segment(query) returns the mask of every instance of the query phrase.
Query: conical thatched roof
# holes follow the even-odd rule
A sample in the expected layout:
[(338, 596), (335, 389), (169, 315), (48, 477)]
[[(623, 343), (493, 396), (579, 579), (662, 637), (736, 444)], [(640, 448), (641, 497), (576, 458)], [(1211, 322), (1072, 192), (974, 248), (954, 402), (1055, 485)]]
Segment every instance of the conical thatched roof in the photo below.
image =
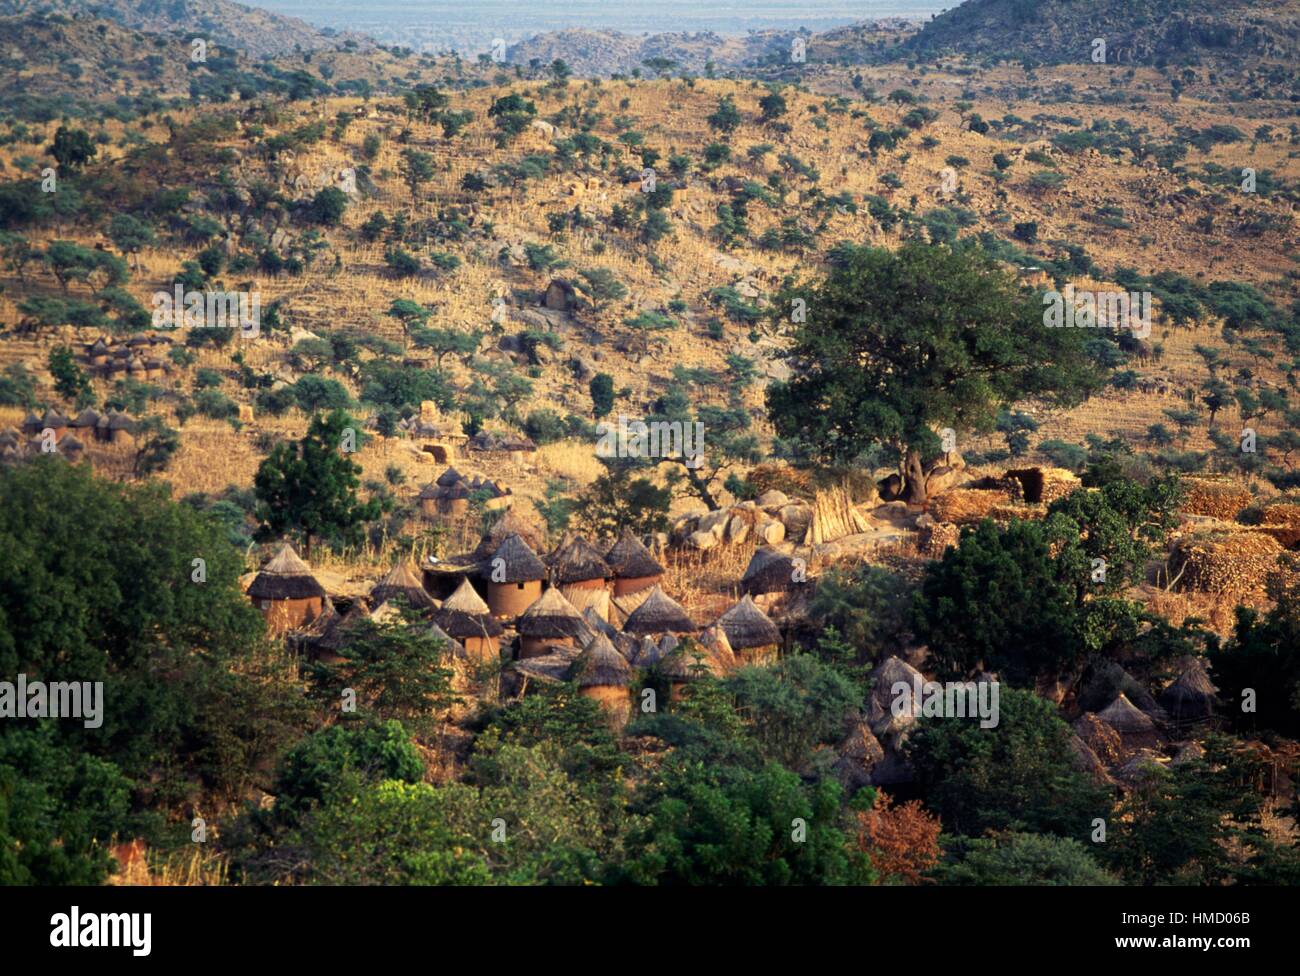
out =
[(1150, 717), (1132, 704), (1122, 691), (1107, 708), (1097, 713), (1097, 717), (1121, 733), (1154, 731), (1155, 727)]
[(683, 633), (692, 633), (697, 629), (683, 607), (670, 598), (656, 585), (646, 599), (628, 618), (623, 627), (624, 632), (634, 634)]
[(742, 577), (740, 587), (743, 593), (756, 594), (787, 591), (795, 585), (796, 565), (792, 556), (768, 547), (764, 547), (756, 550)]
[(45, 412), (41, 422), (44, 428), (62, 428), (68, 426), (68, 419), (52, 407)]
[(98, 422), (100, 414), (92, 408), (87, 407), (74, 419), (70, 422), (70, 426), (81, 428), (94, 428)]
[(547, 654), (523, 659), (513, 662), (511, 666), (517, 672), (545, 683), (561, 683), (568, 680), (580, 652), (572, 647), (556, 646)]
[(632, 670), (626, 659), (616, 649), (609, 639), (603, 635), (597, 635), (587, 646), (585, 650), (575, 663), (572, 676), (577, 682), (579, 687), (606, 686), (626, 687), (631, 683)]
[(1160, 703), (1175, 721), (1201, 720), (1211, 717), (1215, 711), (1217, 689), (1211, 681), (1203, 663), (1195, 661), (1160, 695)]
[(547, 574), (545, 565), (518, 533), (512, 533), (503, 540), (491, 557), (485, 563), (482, 571), (483, 577), (497, 583), (507, 583), (514, 584), (545, 579)]
[(700, 633), (699, 644), (704, 648), (717, 663), (723, 672), (729, 672), (735, 669), (738, 664), (734, 651), (725, 631), (716, 623)]
[(721, 616), (717, 622), (726, 634), (731, 647), (735, 650), (742, 650), (773, 645), (780, 642), (781, 636), (777, 626), (757, 606), (750, 595), (746, 594), (741, 601)]
[(581, 535), (573, 537), (568, 543), (551, 555), (550, 560), (552, 582), (557, 585), (562, 585), (595, 580), (604, 580), (613, 577), (613, 572), (600, 552)]
[(601, 588), (565, 587), (560, 589), (567, 600), (580, 612), (586, 616), (589, 610), (605, 621), (609, 620), (610, 612), (611, 594), (607, 589)]
[(314, 577), (306, 563), (300, 558), (290, 545), (285, 544), (271, 561), (266, 564), (251, 583), (247, 592), (250, 597), (269, 600), (284, 600), (326, 596), (322, 586)]
[(463, 480), (463, 476), (453, 467), (449, 466), (434, 482), (437, 486), (444, 487), (448, 487)]
[(582, 616), (557, 588), (550, 588), (520, 615), (516, 623), (516, 631), (523, 636), (541, 639), (569, 637), (574, 638), (585, 638), (591, 633)]
[(339, 615), (331, 610), (321, 616), (327, 620), (318, 637), (311, 641), (312, 648), (318, 652), (337, 652), (347, 645), (350, 633), (362, 621), (370, 618), (370, 612), (363, 601), (357, 599), (344, 615)]
[(704, 647), (694, 641), (682, 642), (670, 652), (663, 655), (658, 662), (658, 668), (663, 675), (673, 681), (688, 681), (700, 676), (702, 667), (703, 672), (719, 678), (724, 672), (720, 662)]
[(665, 571), (648, 549), (628, 528), (624, 528), (620, 537), (603, 559), (616, 576), (629, 579), (659, 576)]
[(589, 607), (582, 612), (582, 617), (592, 634), (603, 634), (612, 640), (617, 637), (618, 631), (599, 613), (595, 607)]
[(449, 655), (455, 658), (463, 658), (467, 655), (464, 647), (459, 642), (445, 631), (434, 622), (430, 627), (430, 633), (434, 638), (443, 642), (446, 646), (446, 650)]
[(403, 598), (414, 610), (424, 610), (433, 608), (436, 604), (423, 586), (422, 579), (409, 560), (401, 560), (390, 571), (371, 591), (370, 596), (371, 602), (376, 605), (398, 598)]
[(495, 637), (502, 633), (504, 627), (492, 617), (488, 606), (478, 595), (466, 578), (433, 614), (434, 622), (450, 636), (461, 640), (477, 637)]
[(518, 534), (535, 553), (545, 549), (544, 532), (540, 527), (530, 522), (511, 507), (490, 527), (473, 554), (474, 560), (484, 560), (492, 556), (509, 535)]

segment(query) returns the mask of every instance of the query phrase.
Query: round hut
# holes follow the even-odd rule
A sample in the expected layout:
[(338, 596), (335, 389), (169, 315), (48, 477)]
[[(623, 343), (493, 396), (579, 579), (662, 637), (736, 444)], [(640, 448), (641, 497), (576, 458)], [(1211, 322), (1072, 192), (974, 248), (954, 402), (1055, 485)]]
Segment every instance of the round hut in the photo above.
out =
[(630, 715), (631, 709), (628, 691), (632, 680), (632, 670), (628, 662), (607, 637), (599, 633), (591, 641), (573, 666), (572, 679), (576, 681), (580, 694), (597, 701), (612, 723), (620, 727), (626, 723)]
[(626, 526), (619, 539), (605, 556), (605, 561), (614, 574), (613, 591), (617, 597), (657, 585), (664, 570), (648, 549)]
[(535, 603), (542, 594), (543, 581), (546, 576), (546, 567), (520, 535), (513, 532), (503, 540), (489, 560), (484, 564), (481, 573), (487, 587), (487, 602), (492, 614), (500, 618), (516, 618)]
[(600, 551), (580, 535), (576, 535), (550, 556), (552, 586), (579, 589), (607, 589), (613, 573)]
[(362, 621), (370, 618), (370, 612), (363, 600), (358, 599), (354, 601), (349, 609), (342, 615), (326, 611), (318, 620), (323, 620), (324, 624), (316, 635), (309, 633), (305, 646), (308, 655), (311, 659), (324, 664), (335, 664), (343, 661), (342, 651), (349, 643), (351, 634)]
[(88, 347), (87, 352), (88, 362), (93, 366), (102, 366), (108, 362), (110, 352), (109, 347), (105, 340), (101, 337)]
[(423, 586), (422, 579), (409, 560), (400, 560), (383, 579), (372, 588), (369, 601), (376, 607), (382, 603), (397, 600), (404, 600), (412, 609), (422, 613), (435, 608), (435, 602)]
[(806, 568), (792, 556), (769, 547), (756, 549), (741, 579), (740, 590), (747, 594), (754, 595), (789, 591), (806, 577)]
[(590, 629), (580, 613), (563, 595), (558, 589), (550, 588), (520, 615), (515, 627), (521, 638), (519, 658), (537, 657), (547, 652), (549, 647), (556, 644), (573, 647), (591, 635)]
[(724, 673), (721, 663), (707, 648), (692, 640), (683, 640), (678, 646), (670, 650), (661, 657), (655, 666), (663, 677), (668, 681), (670, 688), (670, 699), (675, 701), (680, 697), (682, 690), (689, 682), (705, 676), (722, 677)]
[(246, 592), (253, 602), (262, 612), (271, 633), (278, 635), (297, 628), (313, 620), (322, 613), (327, 598), (324, 589), (311, 573), (309, 567), (296, 553), (290, 545), (285, 544), (276, 555), (257, 575)]
[(85, 447), (84, 443), (73, 434), (69, 433), (59, 442), (58, 449), (61, 454), (69, 460), (74, 462), (79, 459), (84, 451)]
[(1161, 693), (1159, 703), (1175, 723), (1191, 723), (1211, 719), (1215, 713), (1217, 689), (1213, 684), (1202, 662), (1194, 661), (1181, 675)]
[(731, 647), (747, 664), (774, 659), (781, 638), (780, 632), (775, 624), (754, 602), (750, 595), (746, 594), (743, 599), (719, 618), (717, 623), (725, 633)]
[(681, 634), (690, 634), (698, 630), (683, 607), (665, 594), (659, 586), (655, 586), (648, 597), (629, 616), (623, 626), (624, 633), (636, 635), (662, 634), (666, 633)]
[(42, 433), (47, 429), (53, 431), (55, 442), (63, 437), (69, 425), (69, 420), (56, 410), (48, 409), (41, 420), (41, 430), (37, 433)]
[(545, 539), (543, 530), (520, 514), (515, 508), (511, 507), (490, 527), (473, 553), (472, 558), (479, 561), (490, 559), (508, 536), (517, 533), (534, 553), (545, 551)]
[(433, 613), (433, 621), (449, 636), (459, 641), (470, 658), (481, 663), (498, 660), (499, 656), (499, 637), (503, 631), (501, 624), (494, 619), (487, 605), (475, 591), (466, 578), (452, 595)]
[(100, 418), (100, 414), (93, 409), (88, 407), (69, 422), (71, 427), (89, 432), (87, 436), (94, 436), (94, 430)]

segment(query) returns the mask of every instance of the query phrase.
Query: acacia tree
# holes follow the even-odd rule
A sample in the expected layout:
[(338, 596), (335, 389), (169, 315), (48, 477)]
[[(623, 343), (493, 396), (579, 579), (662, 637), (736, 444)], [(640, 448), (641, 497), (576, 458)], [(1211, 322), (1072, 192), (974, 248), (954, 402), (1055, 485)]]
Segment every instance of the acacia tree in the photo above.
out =
[(936, 453), (940, 442), (934, 430), (950, 427), (959, 432), (987, 432), (994, 427), (1000, 410), (1021, 399), (1033, 396), (1061, 406), (1075, 405), (1101, 386), (1105, 376), (1086, 354), (1082, 330), (1046, 328), (1041, 310), (992, 259), (970, 250), (910, 243), (896, 252), (856, 247), (820, 282), (787, 290), (773, 310), (779, 326), (791, 309), (804, 309), (804, 321), (789, 325), (791, 378), (768, 388), (769, 415), (781, 436), (798, 440), (811, 454), (833, 462), (848, 462), (876, 445), (888, 444), (900, 452), (906, 501), (917, 506), (927, 502), (923, 456)]
[(280, 443), (261, 464), (255, 477), (259, 536), (271, 539), (291, 530), (302, 533), (305, 558), (310, 558), (312, 539), (320, 535), (353, 533), (362, 523), (377, 518), (383, 508), (379, 500), (359, 501), (357, 494), (362, 468), (343, 452), (345, 432), (354, 423), (343, 410), (315, 417), (301, 441)]

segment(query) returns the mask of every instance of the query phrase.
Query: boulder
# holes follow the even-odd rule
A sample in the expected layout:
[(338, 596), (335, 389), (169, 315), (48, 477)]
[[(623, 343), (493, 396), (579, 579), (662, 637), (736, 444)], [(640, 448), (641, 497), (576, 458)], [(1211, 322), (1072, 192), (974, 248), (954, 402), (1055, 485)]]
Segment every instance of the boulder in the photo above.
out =
[(700, 518), (696, 526), (697, 531), (711, 533), (716, 540), (720, 540), (731, 517), (730, 510), (723, 509), (708, 512)]
[(738, 544), (744, 542), (749, 535), (750, 527), (749, 522), (743, 517), (739, 515), (734, 515), (727, 521), (724, 536), (727, 544)]
[(783, 542), (786, 536), (786, 527), (780, 520), (772, 519), (759, 523), (756, 529), (756, 534), (761, 542), (766, 545), (777, 545)]
[(781, 508), (779, 512), (779, 518), (785, 528), (785, 536), (791, 540), (802, 541), (812, 520), (812, 512), (809, 507), (797, 504), (790, 504)]
[(758, 507), (766, 509), (779, 509), (789, 504), (789, 497), (784, 493), (775, 489), (769, 489), (757, 497), (756, 502)]
[(711, 532), (705, 531), (694, 531), (686, 539), (687, 545), (700, 551), (707, 551), (715, 547), (719, 541), (718, 537)]

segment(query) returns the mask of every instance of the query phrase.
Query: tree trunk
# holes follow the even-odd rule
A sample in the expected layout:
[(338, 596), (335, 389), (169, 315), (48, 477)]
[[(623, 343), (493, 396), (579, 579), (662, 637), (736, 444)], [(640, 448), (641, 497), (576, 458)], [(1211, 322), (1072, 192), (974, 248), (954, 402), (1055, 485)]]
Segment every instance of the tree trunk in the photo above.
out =
[(700, 477), (696, 469), (683, 464), (689, 482), (696, 493), (706, 505), (709, 511), (717, 511), (720, 507), (708, 489), (708, 482)]
[(912, 448), (908, 448), (905, 455), (902, 474), (904, 482), (904, 493), (907, 504), (914, 506), (925, 506), (928, 502), (925, 473), (919, 452)]

